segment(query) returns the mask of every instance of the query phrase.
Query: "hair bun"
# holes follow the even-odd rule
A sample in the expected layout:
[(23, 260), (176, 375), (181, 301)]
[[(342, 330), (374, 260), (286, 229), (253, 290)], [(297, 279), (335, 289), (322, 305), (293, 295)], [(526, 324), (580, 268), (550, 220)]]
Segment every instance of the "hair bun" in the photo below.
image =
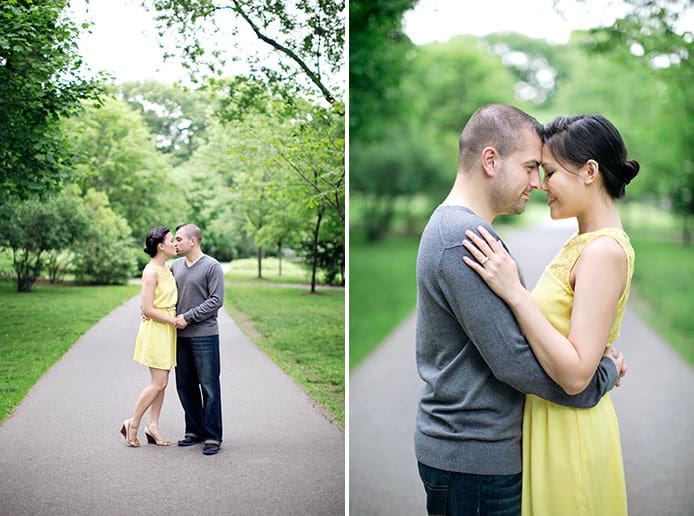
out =
[(625, 184), (629, 184), (638, 173), (640, 169), (640, 165), (637, 160), (627, 159), (625, 162), (623, 167)]

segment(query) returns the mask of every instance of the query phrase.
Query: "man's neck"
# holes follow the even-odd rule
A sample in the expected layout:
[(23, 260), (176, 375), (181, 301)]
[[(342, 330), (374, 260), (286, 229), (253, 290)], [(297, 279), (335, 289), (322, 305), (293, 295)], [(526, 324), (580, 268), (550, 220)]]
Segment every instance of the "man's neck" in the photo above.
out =
[(191, 266), (193, 265), (203, 256), (203, 252), (199, 248), (195, 248), (195, 250), (190, 252), (189, 254), (185, 256), (187, 266)]
[(448, 206), (464, 206), (472, 211), (481, 218), (491, 224), (498, 214), (493, 212), (488, 202), (488, 194), (486, 190), (472, 180), (458, 173), (456, 180), (449, 194), (441, 205)]

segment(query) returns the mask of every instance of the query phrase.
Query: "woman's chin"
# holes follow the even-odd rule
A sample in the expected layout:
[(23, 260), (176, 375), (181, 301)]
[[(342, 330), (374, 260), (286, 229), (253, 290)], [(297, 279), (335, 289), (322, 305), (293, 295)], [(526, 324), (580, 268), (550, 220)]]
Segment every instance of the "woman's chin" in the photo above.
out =
[(551, 207), (550, 208), (550, 216), (552, 220), (561, 220), (569, 217), (563, 215), (556, 210)]

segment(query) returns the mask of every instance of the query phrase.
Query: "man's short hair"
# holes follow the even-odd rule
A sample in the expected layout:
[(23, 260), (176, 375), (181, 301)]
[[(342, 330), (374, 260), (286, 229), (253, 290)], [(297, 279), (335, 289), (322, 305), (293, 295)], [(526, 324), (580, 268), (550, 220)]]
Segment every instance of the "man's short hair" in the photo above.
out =
[(176, 232), (182, 229), (185, 234), (188, 238), (195, 238), (199, 245), (202, 240), (202, 234), (201, 230), (197, 225), (190, 223), (185, 223), (176, 227)]
[(536, 119), (519, 109), (509, 105), (501, 104), (490, 104), (480, 108), (471, 116), (460, 135), (459, 144), (459, 166), (466, 170), (471, 170), (477, 163), (484, 148), (490, 146), (496, 149), (502, 158), (518, 150), (520, 143), (520, 133), (522, 129), (527, 128), (535, 131), (542, 140), (543, 127)]

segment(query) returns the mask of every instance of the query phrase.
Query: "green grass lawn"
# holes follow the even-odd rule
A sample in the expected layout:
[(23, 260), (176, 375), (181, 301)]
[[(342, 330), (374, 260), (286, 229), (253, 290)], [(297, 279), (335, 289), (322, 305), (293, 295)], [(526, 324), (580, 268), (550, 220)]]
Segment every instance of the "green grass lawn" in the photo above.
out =
[(687, 246), (680, 243), (666, 240), (655, 234), (640, 234), (636, 232), (630, 236), (636, 255), (634, 279), (633, 278), (634, 291), (638, 297), (633, 304), (639, 314), (647, 320), (680, 354), (686, 360), (694, 366), (694, 316), (694, 298), (691, 294), (694, 290), (694, 245)]
[(226, 288), (225, 302), (235, 320), (252, 340), (336, 419), (344, 427), (345, 386), (344, 371), (345, 356), (344, 321), (344, 290), (324, 291), (316, 295), (310, 295), (304, 289), (237, 285)]
[[(257, 259), (253, 258), (238, 259), (231, 262), (231, 266), (230, 270), (226, 275), (227, 280), (238, 282), (279, 283), (310, 283), (311, 279), (311, 270), (303, 264), (294, 262), (284, 258), (281, 263), (282, 271), (282, 276), (279, 275), (279, 259), (275, 257), (262, 258), (262, 280), (258, 280)], [(320, 273), (318, 273), (318, 279), (320, 279)]]
[(14, 283), (0, 281), (0, 422), (4, 419), (25, 396), (29, 390), (38, 380), (80, 337), (87, 330), (121, 303), (129, 299), (141, 290), (138, 285), (98, 287), (35, 286), (32, 293), (17, 294)]
[(350, 243), (350, 263), (349, 286), (350, 292), (349, 343), (350, 369), (358, 364), (406, 317), (412, 312), (416, 303), (415, 265), (419, 238), (388, 239), (372, 244)]

